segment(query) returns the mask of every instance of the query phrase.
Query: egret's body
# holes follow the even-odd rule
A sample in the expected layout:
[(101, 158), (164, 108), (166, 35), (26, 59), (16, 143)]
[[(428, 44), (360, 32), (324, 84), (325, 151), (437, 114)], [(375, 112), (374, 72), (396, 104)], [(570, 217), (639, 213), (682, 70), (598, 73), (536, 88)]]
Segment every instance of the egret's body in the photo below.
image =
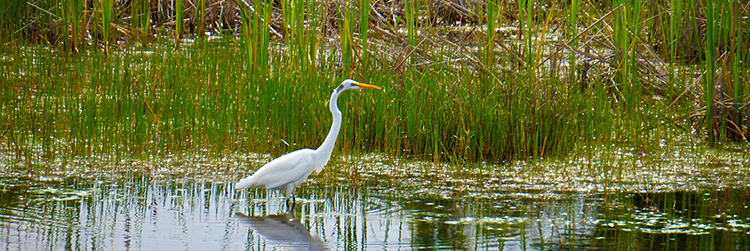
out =
[(327, 136), (322, 144), (315, 150), (306, 148), (291, 152), (271, 161), (259, 169), (252, 175), (242, 179), (235, 185), (235, 189), (260, 188), (282, 190), (286, 192), (287, 199), (294, 194), (295, 188), (305, 181), (312, 172), (319, 173), (328, 161), (333, 150), (341, 125), (341, 112), (337, 106), (337, 101), (339, 94), (346, 90), (352, 89), (369, 88), (380, 89), (380, 87), (358, 83), (356, 81), (347, 79), (335, 89), (330, 99), (330, 109), (333, 116), (333, 121), (332, 126)]

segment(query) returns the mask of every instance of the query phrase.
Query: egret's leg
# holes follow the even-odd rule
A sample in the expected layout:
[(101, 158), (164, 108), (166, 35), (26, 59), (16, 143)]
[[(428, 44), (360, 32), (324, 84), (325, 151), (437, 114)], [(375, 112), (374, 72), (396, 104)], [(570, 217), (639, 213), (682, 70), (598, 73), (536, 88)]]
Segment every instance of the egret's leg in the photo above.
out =
[[(296, 205), (295, 195), (293, 194), (289, 195), (291, 196), (287, 196), (286, 201), (287, 211), (289, 212), (293, 211), (293, 210)], [(292, 203), (290, 208), (289, 201), (291, 198)]]
[(288, 212), (289, 210), (290, 212), (289, 201), (289, 196), (286, 196), (285, 200), (285, 204)]
[[(291, 187), (287, 187), (286, 195), (287, 195), (286, 199), (287, 207), (287, 212), (289, 212), (293, 211), (294, 208), (296, 203), (295, 199), (295, 195), (294, 193), (295, 187), (293, 186), (289, 186)], [(291, 196), (292, 201), (292, 205), (293, 206), (289, 207), (289, 200)]]

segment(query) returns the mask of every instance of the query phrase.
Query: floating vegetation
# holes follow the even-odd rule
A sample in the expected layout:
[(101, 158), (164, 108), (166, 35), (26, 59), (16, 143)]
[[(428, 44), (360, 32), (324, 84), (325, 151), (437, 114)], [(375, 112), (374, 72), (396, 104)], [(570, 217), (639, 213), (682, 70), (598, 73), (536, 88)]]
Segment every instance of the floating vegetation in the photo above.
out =
[[(9, 236), (26, 236), (0, 245), (33, 248), (40, 243), (29, 240), (44, 230), (56, 233), (77, 232), (80, 237), (71, 241), (87, 249), (114, 248), (131, 245), (156, 245), (169, 235), (171, 244), (193, 248), (234, 247), (251, 246), (253, 250), (284, 246), (263, 231), (247, 231), (286, 218), (278, 227), (295, 229), (287, 237), (302, 236), (293, 245), (313, 242), (335, 250), (347, 246), (367, 246), (411, 248), (439, 247), (450, 248), (523, 248), (532, 249), (569, 248), (618, 249), (656, 248), (650, 239), (668, 239), (657, 247), (690, 243), (707, 248), (714, 245), (702, 236), (727, 240), (722, 245), (749, 245), (750, 238), (749, 184), (744, 176), (750, 169), (747, 156), (741, 153), (698, 150), (667, 161), (656, 161), (671, 153), (634, 156), (623, 150), (600, 149), (593, 159), (550, 160), (501, 164), (476, 164), (458, 168), (373, 154), (334, 157), (329, 166), (300, 187), (295, 215), (277, 215), (285, 209), (283, 197), (260, 188), (238, 193), (231, 186), (246, 170), (260, 167), (270, 157), (265, 155), (227, 155), (220, 159), (209, 157), (213, 153), (168, 156), (149, 160), (75, 160), (67, 162), (67, 170), (99, 170), (95, 172), (57, 172), (60, 162), (47, 167), (42, 179), (29, 179), (23, 167), (7, 168), (0, 180), (0, 231)], [(63, 246), (65, 242), (56, 238), (43, 241), (44, 245)], [(208, 235), (194, 229), (209, 229), (224, 236)], [(205, 244), (190, 242), (196, 238), (205, 238)], [(616, 176), (617, 164), (626, 166)], [(183, 230), (168, 234), (176, 228)]]

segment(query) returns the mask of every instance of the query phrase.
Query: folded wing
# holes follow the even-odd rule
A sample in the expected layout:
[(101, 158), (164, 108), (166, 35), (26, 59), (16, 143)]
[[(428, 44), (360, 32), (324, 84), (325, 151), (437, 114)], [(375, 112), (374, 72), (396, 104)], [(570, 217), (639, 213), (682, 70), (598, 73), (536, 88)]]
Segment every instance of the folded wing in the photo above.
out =
[(280, 189), (284, 190), (288, 185), (292, 184), (297, 185), (306, 179), (309, 174), (313, 171), (313, 149), (301, 149), (296, 151), (289, 153), (271, 161), (259, 169), (252, 175), (242, 179), (235, 185), (235, 189), (256, 188)]

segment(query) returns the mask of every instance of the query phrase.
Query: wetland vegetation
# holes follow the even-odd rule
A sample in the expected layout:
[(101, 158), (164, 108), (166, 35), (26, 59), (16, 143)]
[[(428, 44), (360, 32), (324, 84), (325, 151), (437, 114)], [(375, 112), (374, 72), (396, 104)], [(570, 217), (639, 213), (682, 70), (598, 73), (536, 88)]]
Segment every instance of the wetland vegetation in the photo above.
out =
[[(185, 249), (406, 249), (437, 248), (460, 249), (743, 250), (750, 247), (750, 176), (750, 127), (748, 2), (742, 1), (554, 1), (453, 1), (361, 1), (63, 0), (1, 1), (0, 7), (0, 247), (7, 249), (147, 249), (178, 246)], [(292, 213), (279, 215), (282, 196), (261, 189), (237, 193), (230, 185), (275, 156), (322, 142), (332, 121), (326, 102), (335, 85), (347, 77), (384, 87), (384, 91), (346, 94), (339, 101), (344, 123), (330, 165), (298, 189), (301, 201)], [(280, 239), (264, 227), (297, 239)]]

